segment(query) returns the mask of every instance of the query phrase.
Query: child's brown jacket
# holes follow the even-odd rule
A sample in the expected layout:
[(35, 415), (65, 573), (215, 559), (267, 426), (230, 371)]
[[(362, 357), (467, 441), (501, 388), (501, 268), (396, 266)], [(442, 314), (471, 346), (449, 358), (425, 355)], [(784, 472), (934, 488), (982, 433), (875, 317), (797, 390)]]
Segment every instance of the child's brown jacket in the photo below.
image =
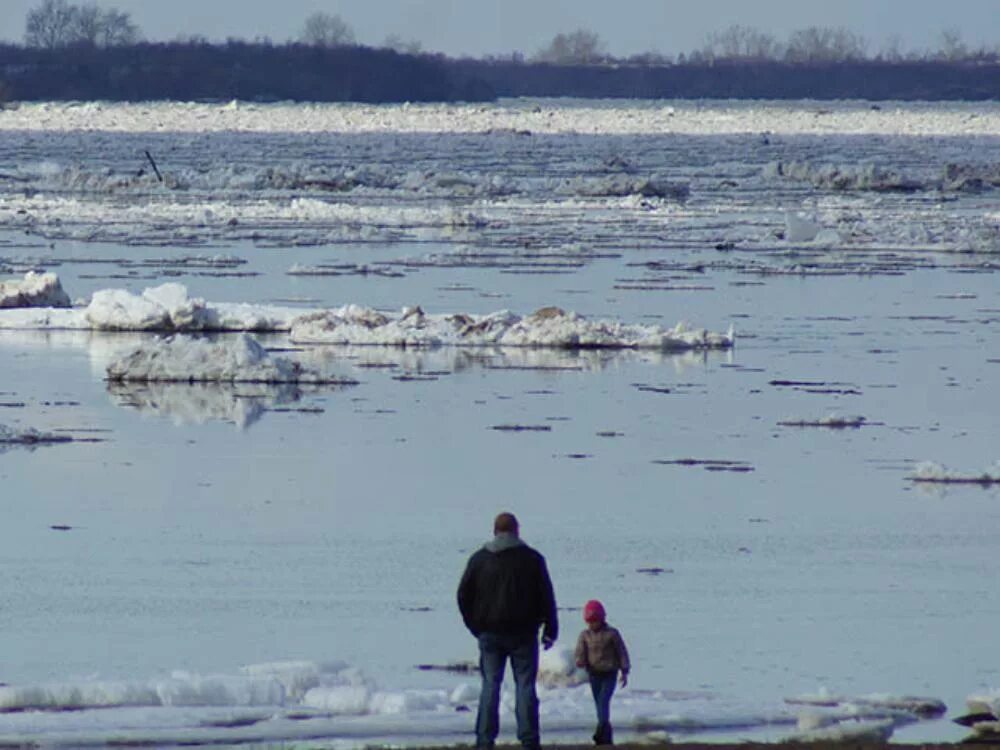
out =
[(625, 673), (630, 671), (630, 658), (623, 639), (618, 630), (605, 623), (599, 630), (586, 629), (581, 632), (577, 642), (574, 655), (576, 663), (591, 672), (606, 673), (619, 670)]

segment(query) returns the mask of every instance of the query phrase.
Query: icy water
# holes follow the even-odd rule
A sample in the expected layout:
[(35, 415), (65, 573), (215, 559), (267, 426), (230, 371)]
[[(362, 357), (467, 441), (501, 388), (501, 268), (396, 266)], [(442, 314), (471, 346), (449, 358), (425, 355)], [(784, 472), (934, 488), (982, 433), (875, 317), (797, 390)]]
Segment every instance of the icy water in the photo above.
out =
[[(551, 304), (592, 317), (736, 331), (733, 350), (690, 353), (322, 347), (299, 351), (357, 384), (323, 387), (111, 385), (103, 379), (108, 362), (151, 334), (0, 329), (0, 425), (70, 434), (75, 442), (0, 451), (4, 521), (0, 527), (0, 740), (98, 746), (115, 741), (354, 747), (377, 741), (411, 745), (471, 739), (475, 675), (419, 667), (471, 663), (477, 654), (453, 604), (459, 574), (500, 509), (518, 514), (525, 539), (547, 556), (561, 610), (563, 648), (575, 641), (583, 601), (600, 597), (630, 646), (636, 670), (613, 704), (619, 736), (782, 739), (805, 712), (893, 721), (898, 741), (956, 740), (966, 697), (1000, 690), (995, 644), (1000, 601), (996, 578), (999, 485), (914, 482), (916, 476), (996, 477), (1000, 304), (1000, 107), (994, 105), (516, 101), (464, 107), (358, 107), (51, 104), (0, 112), (0, 266), (11, 279), (31, 269), (55, 271), (75, 301), (107, 287), (136, 291), (174, 280), (205, 300), (315, 308), (355, 303), (391, 310), (418, 303), (428, 312), (530, 311)], [(592, 709), (587, 688), (549, 683), (542, 688), (543, 735), (555, 742), (588, 738)], [(939, 699), (948, 709), (935, 720), (885, 708), (907, 696)], [(275, 351), (295, 350), (281, 333), (258, 338)]]

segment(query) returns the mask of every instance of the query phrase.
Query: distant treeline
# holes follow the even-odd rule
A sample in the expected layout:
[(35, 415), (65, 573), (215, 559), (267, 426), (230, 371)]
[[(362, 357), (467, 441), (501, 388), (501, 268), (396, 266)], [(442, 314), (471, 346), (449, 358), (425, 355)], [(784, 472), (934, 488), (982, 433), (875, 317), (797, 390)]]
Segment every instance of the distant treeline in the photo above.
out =
[(746, 99), (763, 99), (970, 100), (1000, 100), (1000, 62), (942, 61), (910, 61), (890, 62), (870, 60), (831, 62), (801, 62), (735, 60), (664, 65), (599, 65), (577, 66), (469, 61), (457, 63), (467, 78), (480, 80), (502, 96), (551, 96), (705, 99), (723, 98)]
[(391, 50), (351, 46), (327, 48), (295, 44), (279, 46), (239, 42), (220, 44), (186, 43), (146, 43), (105, 48), (82, 46), (55, 49), (0, 47), (0, 81), (6, 84), (7, 98), (19, 100), (265, 100), (388, 102), (478, 100), (493, 98), (491, 90), (479, 90), (442, 57), (404, 55)]
[(49, 49), (0, 45), (0, 100), (201, 100), (402, 102), (407, 101), (487, 101), (502, 97), (718, 98), (920, 100), (1000, 100), (1000, 64), (995, 60), (953, 60), (801, 62), (766, 60), (698, 61), (672, 64), (605, 62), (594, 64), (559, 64), (510, 60), (453, 59), (440, 55), (399, 53), (390, 49), (358, 46), (319, 47), (293, 43), (284, 45), (235, 41), (223, 44), (201, 42), (145, 43), (104, 48), (88, 46)]

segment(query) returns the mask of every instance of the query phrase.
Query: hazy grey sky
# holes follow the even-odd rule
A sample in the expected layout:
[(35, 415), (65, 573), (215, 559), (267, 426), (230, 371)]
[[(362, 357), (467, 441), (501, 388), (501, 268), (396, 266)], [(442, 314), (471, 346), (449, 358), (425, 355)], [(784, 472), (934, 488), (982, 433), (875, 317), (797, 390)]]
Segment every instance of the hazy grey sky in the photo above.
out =
[[(749, 25), (784, 41), (792, 30), (810, 26), (845, 26), (869, 39), (871, 52), (881, 50), (889, 39), (896, 36), (903, 51), (938, 49), (944, 29), (957, 30), (968, 45), (994, 48), (1000, 45), (1000, 0), (97, 0), (97, 6), (127, 11), (148, 39), (162, 41), (198, 34), (213, 40), (266, 36), (279, 43), (297, 37), (308, 14), (318, 11), (339, 14), (354, 30), (360, 43), (379, 45), (390, 34), (421, 42), (425, 50), (479, 56), (519, 51), (532, 54), (542, 47), (557, 33), (584, 28), (598, 33), (614, 56), (653, 51), (672, 55), (702, 47), (708, 34), (735, 24)], [(23, 39), (25, 15), (42, 0), (0, 0), (0, 39), (19, 42)], [(76, 5), (94, 1), (78, 0)]]

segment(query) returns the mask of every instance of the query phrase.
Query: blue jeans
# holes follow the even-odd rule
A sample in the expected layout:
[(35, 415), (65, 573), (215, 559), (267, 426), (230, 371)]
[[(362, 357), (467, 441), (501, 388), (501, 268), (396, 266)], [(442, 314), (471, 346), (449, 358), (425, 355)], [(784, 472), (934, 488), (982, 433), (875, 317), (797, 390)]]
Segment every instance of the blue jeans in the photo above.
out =
[(537, 633), (530, 632), (522, 634), (481, 633), (478, 638), (482, 681), (476, 724), (476, 743), (478, 748), (492, 748), (499, 732), (499, 715), (500, 695), (506, 661), (510, 659), (515, 685), (515, 711), (517, 726), (517, 736), (522, 746), (528, 750), (538, 750), (540, 743), (538, 700), (535, 687), (539, 659)]
[(597, 718), (597, 725), (593, 739), (597, 745), (608, 745), (613, 744), (613, 733), (610, 718), (610, 703), (616, 687), (617, 671), (600, 673), (594, 672), (589, 673), (589, 678), (591, 689), (595, 703)]

